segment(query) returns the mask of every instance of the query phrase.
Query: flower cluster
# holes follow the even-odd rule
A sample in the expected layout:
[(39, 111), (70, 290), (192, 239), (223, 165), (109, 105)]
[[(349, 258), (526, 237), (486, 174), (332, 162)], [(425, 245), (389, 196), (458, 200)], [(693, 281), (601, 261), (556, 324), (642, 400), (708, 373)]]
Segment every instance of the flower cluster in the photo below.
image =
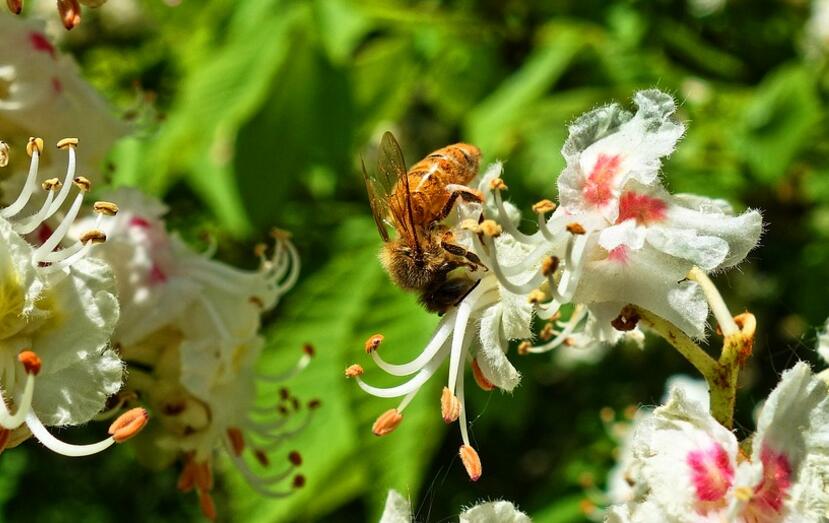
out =
[[(167, 232), (163, 219), (167, 207), (134, 189), (119, 189), (110, 196), (119, 201), (120, 211), (112, 223), (113, 239), (98, 252), (115, 269), (122, 315), (112, 338), (131, 371), (120, 397), (121, 402), (143, 401), (158, 422), (145, 435), (151, 442), (148, 458), (157, 466), (182, 461), (179, 487), (182, 491), (197, 490), (204, 515), (215, 518), (215, 507), (211, 495), (213, 466), (217, 450), (222, 448), (255, 490), (266, 496), (286, 496), (292, 489), (279, 487), (286, 482), (300, 488), (305, 478), (295, 473), (302, 460), (298, 452), (288, 452), (285, 469), (272, 474), (259, 475), (247, 461), (245, 450), (264, 468), (270, 463), (270, 455), (308, 424), (319, 402), (313, 401), (304, 405), (281, 384), (308, 365), (314, 350), (308, 345), (295, 367), (282, 376), (258, 375), (254, 369), (265, 342), (259, 333), (261, 314), (275, 307), (281, 297), (295, 284), (300, 269), (296, 250), (284, 232), (275, 230), (273, 252), (268, 256), (265, 244), (256, 249), (261, 262), (258, 271), (242, 271), (211, 259), (209, 254), (196, 253), (177, 236)], [(274, 387), (275, 401), (269, 405), (256, 405), (257, 384)]]
[[(53, 143), (66, 136), (76, 136), (84, 146), (84, 154), (76, 168), (95, 183), (99, 182), (97, 174), (106, 154), (116, 140), (128, 132), (128, 127), (113, 116), (103, 99), (81, 76), (77, 66), (70, 56), (62, 55), (46, 35), (42, 23), (11, 16), (0, 12), (0, 32), (3, 36), (4, 45), (0, 47), (0, 135), (15, 149), (24, 147), (29, 137), (39, 135), (48, 143)], [(24, 155), (12, 155), (9, 159), (9, 172), (4, 173), (0, 201), (8, 204), (26, 178), (28, 164)], [(48, 156), (40, 159), (41, 174), (47, 178), (60, 176), (62, 165)]]
[[(98, 216), (73, 244), (67, 241), (67, 234), (83, 205), (84, 197), (92, 185), (88, 179), (75, 175), (77, 139), (63, 139), (57, 145), (69, 156), (65, 177), (40, 180), (38, 167), (44, 152), (43, 139), (31, 138), (26, 149), (31, 161), (28, 176), (18, 197), (0, 212), (0, 344), (0, 449), (15, 446), (32, 435), (52, 451), (69, 456), (83, 456), (98, 452), (137, 433), (147, 421), (147, 412), (139, 408), (125, 413), (110, 426), (110, 437), (91, 445), (72, 445), (59, 440), (47, 430), (46, 426), (59, 427), (83, 424), (93, 419), (104, 407), (108, 397), (118, 391), (122, 385), (123, 363), (108, 344), (119, 315), (113, 275), (109, 266), (87, 255), (93, 247), (107, 238), (101, 227), (103, 217), (117, 212), (117, 206), (109, 202), (98, 202), (93, 206)], [(30, 199), (35, 192), (46, 193), (42, 204), (31, 210)], [(10, 152), (8, 146), (0, 144), (4, 158)]]
[(825, 383), (813, 375), (807, 364), (801, 362), (784, 373), (779, 383), (766, 400), (758, 417), (756, 433), (741, 443), (708, 413), (707, 405), (687, 396), (681, 389), (674, 388), (667, 403), (656, 410), (636, 427), (630, 447), (628, 481), (634, 488), (630, 501), (610, 508), (607, 522), (686, 522), (697, 521), (774, 522), (822, 521), (829, 516), (829, 495), (825, 488), (829, 458), (829, 397)]
[[(449, 377), (440, 402), (444, 421), (460, 420), (463, 443), (459, 453), (471, 479), (481, 477), (481, 462), (467, 435), (463, 387), (465, 362), (470, 359), (473, 377), (482, 388), (510, 391), (520, 382), (520, 375), (507, 358), (510, 340), (520, 340), (519, 353), (543, 353), (564, 345), (588, 348), (598, 343), (616, 343), (626, 336), (641, 340), (641, 334), (619, 314), (627, 303), (644, 308), (673, 323), (692, 338), (704, 335), (709, 306), (699, 285), (685, 277), (694, 266), (708, 273), (734, 266), (756, 245), (762, 230), (761, 215), (755, 210), (736, 215), (726, 202), (697, 196), (669, 194), (660, 181), (661, 160), (672, 152), (686, 127), (675, 118), (676, 102), (666, 94), (652, 89), (635, 94), (635, 114), (615, 104), (596, 109), (575, 120), (562, 150), (567, 166), (558, 178), (559, 205), (545, 199), (532, 206), (539, 226), (533, 235), (519, 231), (520, 212), (502, 197), (506, 188), (500, 163), (492, 166), (470, 185), (484, 196), (483, 204), (461, 202), (447, 221), (455, 241), (476, 255), (484, 267), (467, 275), (477, 283), (474, 289), (442, 318), (424, 352), (407, 364), (392, 364), (381, 358), (373, 344), (366, 345), (376, 365), (394, 376), (414, 376), (402, 385), (386, 389), (369, 386), (360, 377), (364, 370), (357, 364), (346, 371), (366, 392), (379, 397), (404, 397), (400, 405), (379, 417), (373, 431), (379, 435), (390, 433), (402, 420), (402, 411), (426, 381), (449, 359)], [(532, 344), (534, 318), (545, 322), (538, 335), (540, 343)]]

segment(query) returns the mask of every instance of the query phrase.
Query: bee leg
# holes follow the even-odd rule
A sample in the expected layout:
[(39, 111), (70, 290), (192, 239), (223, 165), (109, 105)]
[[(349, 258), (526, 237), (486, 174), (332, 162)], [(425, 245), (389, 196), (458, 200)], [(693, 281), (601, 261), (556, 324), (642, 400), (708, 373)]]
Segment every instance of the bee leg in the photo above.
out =
[(456, 202), (459, 197), (466, 202), (477, 203), (483, 202), (483, 196), (479, 191), (459, 185), (452, 185), (450, 188), (450, 196), (438, 215), (438, 220), (443, 220), (450, 214)]
[(464, 258), (469, 261), (468, 267), (474, 271), (480, 268), (487, 270), (477, 255), (461, 246), (451, 243), (447, 240), (447, 236), (451, 239), (451, 232), (446, 234), (441, 242), (441, 246), (444, 250), (453, 255)]

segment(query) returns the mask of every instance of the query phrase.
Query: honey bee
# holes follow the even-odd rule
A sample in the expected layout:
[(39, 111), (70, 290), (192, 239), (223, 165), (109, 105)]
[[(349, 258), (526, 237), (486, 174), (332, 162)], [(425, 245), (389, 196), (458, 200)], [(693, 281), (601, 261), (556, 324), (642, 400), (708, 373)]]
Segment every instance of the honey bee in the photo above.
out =
[[(374, 219), (384, 244), (380, 253), (381, 262), (394, 283), (405, 290), (420, 293), (419, 301), (431, 312), (443, 313), (463, 299), (477, 283), (464, 268), (474, 270), (482, 266), (480, 259), (473, 253), (454, 243), (451, 231), (442, 222), (448, 217), (459, 197), (466, 201), (482, 202), (482, 196), (479, 192), (466, 186), (478, 173), (480, 150), (472, 145), (459, 143), (436, 150), (414, 165), (407, 172), (400, 145), (389, 131), (382, 136), (376, 173), (370, 176), (363, 163), (363, 172)], [(393, 227), (397, 233), (397, 238), (390, 238), (387, 226)]]

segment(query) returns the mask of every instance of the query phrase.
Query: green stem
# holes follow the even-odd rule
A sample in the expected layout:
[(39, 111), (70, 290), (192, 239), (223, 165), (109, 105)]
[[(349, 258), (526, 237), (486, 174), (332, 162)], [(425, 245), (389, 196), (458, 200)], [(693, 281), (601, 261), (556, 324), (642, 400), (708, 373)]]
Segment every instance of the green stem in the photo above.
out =
[(634, 306), (640, 320), (644, 325), (657, 333), (665, 339), (697, 369), (707, 380), (715, 375), (718, 365), (717, 361), (701, 348), (688, 336), (672, 323), (653, 313), (638, 306)]

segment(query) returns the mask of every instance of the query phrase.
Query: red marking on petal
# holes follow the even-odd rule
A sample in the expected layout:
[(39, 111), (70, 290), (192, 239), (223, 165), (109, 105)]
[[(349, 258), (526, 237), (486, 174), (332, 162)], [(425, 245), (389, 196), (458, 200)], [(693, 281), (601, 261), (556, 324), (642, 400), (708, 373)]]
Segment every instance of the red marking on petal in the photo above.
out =
[(646, 225), (662, 221), (666, 218), (667, 204), (661, 199), (629, 191), (622, 194), (619, 201), (619, 215), (616, 223), (621, 223), (629, 219), (635, 219), (638, 225)]
[(792, 482), (791, 478), (792, 470), (791, 465), (786, 455), (775, 451), (764, 445), (761, 451), (760, 458), (763, 465), (763, 478), (760, 483), (755, 489), (755, 494), (747, 508), (748, 513), (760, 514), (780, 513), (785, 499)]
[(142, 228), (148, 228), (152, 225), (149, 221), (141, 217), (135, 216), (129, 220), (129, 226), (133, 227)]
[(598, 206), (604, 205), (610, 201), (613, 195), (613, 187), (614, 181), (618, 173), (621, 162), (621, 156), (617, 155), (610, 156), (603, 154), (599, 154), (591, 172), (588, 176), (586, 181), (582, 190), (584, 198), (587, 202), (593, 205)]
[(52, 77), (52, 87), (55, 93), (57, 94), (61, 94), (63, 90), (63, 86), (61, 81), (56, 77)]
[(710, 448), (692, 451), (686, 456), (686, 461), (691, 470), (691, 478), (699, 501), (717, 501), (723, 498), (729, 489), (733, 480), (734, 472), (727, 452), (720, 444), (715, 442)]
[(630, 250), (627, 246), (622, 245), (611, 250), (608, 254), (608, 259), (618, 263), (625, 264), (628, 262)]
[(56, 58), (56, 49), (47, 38), (44, 34), (36, 32), (31, 32), (29, 35), (30, 43), (35, 51), (48, 53), (53, 59)]
[(155, 285), (166, 283), (168, 279), (168, 277), (164, 271), (160, 268), (158, 264), (154, 263), (150, 271), (149, 279), (150, 284)]

